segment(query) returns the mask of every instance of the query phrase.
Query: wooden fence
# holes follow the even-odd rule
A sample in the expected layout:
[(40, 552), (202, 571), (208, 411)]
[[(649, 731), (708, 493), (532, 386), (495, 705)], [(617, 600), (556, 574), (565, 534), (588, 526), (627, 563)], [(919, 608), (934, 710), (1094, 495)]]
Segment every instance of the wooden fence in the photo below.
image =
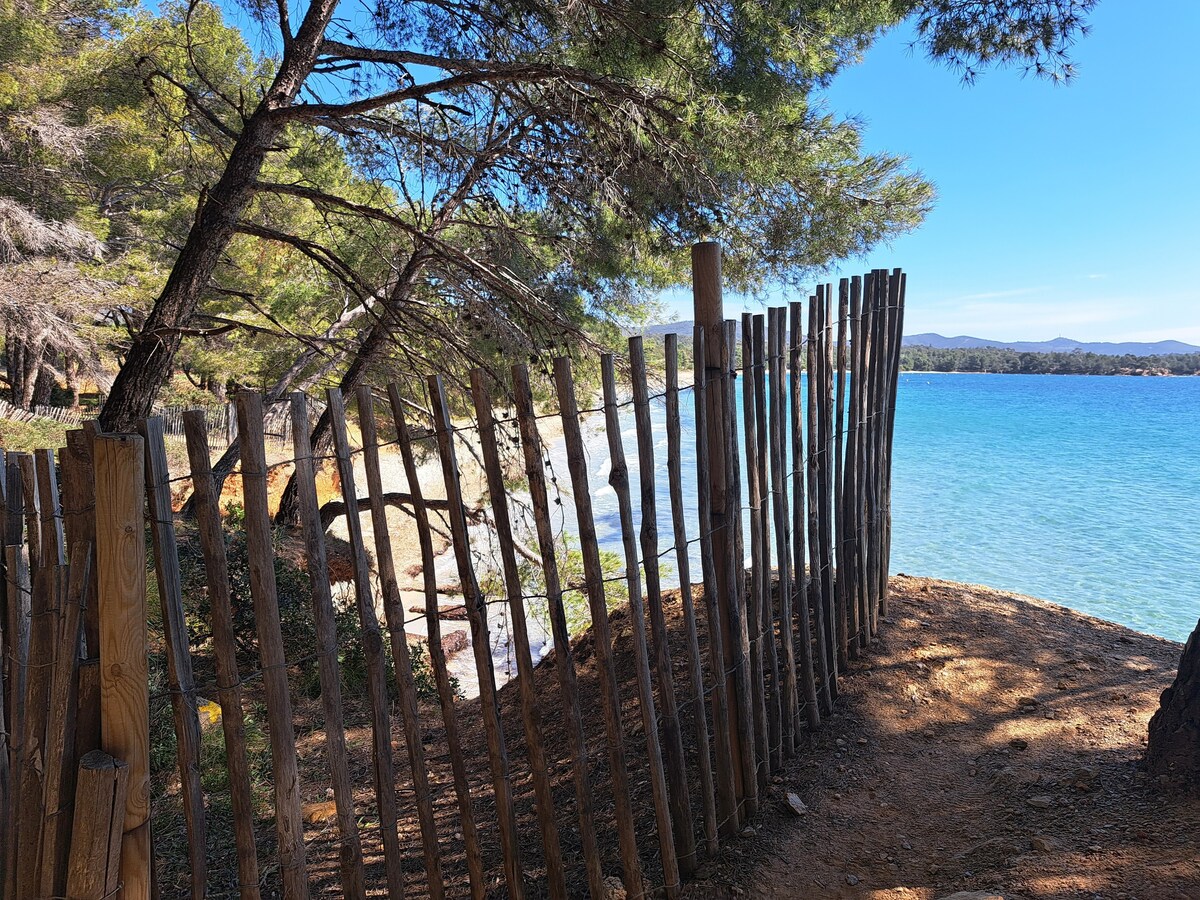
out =
[[(514, 365), (502, 394), (477, 371), (468, 398), (452, 397), (438, 375), (419, 392), (391, 384), (385, 400), (362, 388), (350, 423), (339, 392), (328, 392), (334, 448), (318, 456), (309, 445), (309, 400), (291, 397), (293, 455), (314, 641), (303, 660), (288, 657), (269, 498), (262, 398), (247, 392), (236, 399), (245, 554), (252, 617), (239, 608), (203, 413), (184, 414), (190, 471), (169, 473), (162, 419), (147, 419), (136, 436), (70, 431), (66, 449), (5, 457), (0, 526), (4, 549), (0, 799), (4, 897), (93, 898), (164, 896), (545, 896), (679, 896), (683, 882), (754, 820), (780, 771), (837, 702), (840, 672), (869, 646), (887, 612), (891, 454), (905, 277), (882, 270), (820, 288), (810, 301), (743, 317), (740, 330), (722, 318), (718, 247), (695, 247), (695, 384), (679, 385), (678, 336), (666, 336), (662, 392), (652, 393), (643, 339), (630, 338), (627, 371), (603, 356), (601, 405), (581, 410), (570, 359), (556, 359), (550, 378), (558, 410), (539, 411), (527, 368)], [(448, 531), (470, 635), (479, 700), (458, 700), (443, 644), (434, 548), (435, 515)], [(317, 473), (326, 463), (336, 467), (343, 508), (369, 514), (374, 547), (368, 548), (359, 514), (344, 517), (348, 586), (364, 680), (347, 688), (345, 615), (331, 588), (331, 542), (318, 504)], [(416, 520), (431, 689), (423, 697), (387, 519), (395, 505)], [(606, 441), (625, 566), (614, 574), (601, 551), (588, 461)], [(191, 489), (205, 600), (185, 595), (175, 503)], [(174, 777), (154, 772), (151, 705), (171, 706)], [(507, 609), (515, 678), (498, 685), (490, 624), (493, 606)], [(296, 669), (314, 663), (319, 684), (318, 726), (298, 728)], [(477, 449), (489, 499), (483, 510), (464, 502), (459, 453)], [(693, 391), (695, 498), (684, 495), (681, 398)], [(667, 492), (657, 492), (652, 404), (665, 403)], [(527, 626), (533, 604), (546, 611), (554, 651), (538, 666)], [(567, 494), (582, 575), (572, 570), (553, 516)], [(424, 497), (417, 468), (421, 454), (437, 454), (445, 486), (443, 497)], [(573, 641), (563, 598), (572, 591), (587, 601), (591, 631)], [(567, 471), (561, 491), (542, 430), (560, 424)], [(497, 571), (486, 571), (477, 560), (480, 522), (495, 539)], [(385, 491), (383, 454), (399, 454), (407, 486)], [(152, 694), (147, 656), (165, 655), (166, 686)], [(183, 839), (150, 819), (162, 807), (183, 820)], [(637, 459), (627, 461), (622, 432), (632, 411)], [(673, 560), (682, 592), (663, 589), (664, 560)], [(147, 609), (147, 544), (158, 605)], [(671, 533), (659, 536), (657, 509), (666, 498)], [(473, 412), (473, 425), (451, 418), (452, 401)], [(219, 753), (204, 750), (218, 719)], [(515, 532), (527, 509), (533, 536)], [(629, 606), (610, 606), (619, 582)]]
[[(71, 426), (82, 427), (89, 418), (78, 409), (38, 405), (27, 411), (0, 398), (0, 418), (26, 423), (47, 419)], [(199, 410), (203, 414), (211, 449), (223, 450), (235, 441), (238, 434), (235, 404), (230, 403)], [(263, 435), (270, 446), (287, 447), (293, 443), (292, 422), (289, 402), (285, 400), (265, 404)], [(197, 410), (182, 406), (157, 406), (154, 416), (161, 419), (164, 437), (182, 438), (185, 434), (184, 415)], [(313, 421), (324, 409), (324, 403), (313, 402)]]
[(26, 423), (35, 422), (40, 419), (48, 419), (64, 424), (78, 426), (82, 425), (84, 418), (79, 412), (68, 408), (36, 405), (30, 410), (22, 409), (0, 398), (0, 418)]

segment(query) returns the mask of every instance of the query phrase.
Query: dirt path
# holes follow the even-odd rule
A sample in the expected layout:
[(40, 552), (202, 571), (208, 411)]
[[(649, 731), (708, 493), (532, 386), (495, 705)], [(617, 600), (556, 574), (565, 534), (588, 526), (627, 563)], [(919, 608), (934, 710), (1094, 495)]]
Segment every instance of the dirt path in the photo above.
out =
[[(756, 823), (757, 835), (711, 863), (689, 897), (926, 899), (979, 891), (978, 898), (1200, 898), (1200, 803), (1148, 782), (1138, 768), (1148, 720), (1178, 661), (1179, 646), (1038, 601), (978, 587), (903, 577), (894, 579), (891, 615), (882, 641), (845, 681), (840, 711), (776, 785), (773, 811)], [(800, 818), (781, 810), (786, 790), (798, 792), (810, 811)]]

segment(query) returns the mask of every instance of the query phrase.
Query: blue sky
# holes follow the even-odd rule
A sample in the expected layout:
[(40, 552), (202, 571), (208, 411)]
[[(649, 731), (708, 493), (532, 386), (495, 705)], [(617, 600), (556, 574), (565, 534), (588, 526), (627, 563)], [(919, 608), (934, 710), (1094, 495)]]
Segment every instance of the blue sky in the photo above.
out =
[[(904, 153), (939, 189), (938, 205), (919, 230), (831, 273), (829, 277), (900, 265), (909, 273), (906, 333), (968, 334), (1002, 340), (1040, 340), (1063, 336), (1084, 340), (1154, 340), (1171, 338), (1200, 344), (1200, 56), (1193, 43), (1200, 30), (1200, 4), (1190, 0), (1101, 0), (1092, 17), (1092, 31), (1073, 49), (1079, 77), (1064, 88), (1009, 70), (987, 70), (969, 87), (955, 73), (909, 48), (911, 34), (894, 31), (869, 50), (862, 65), (843, 72), (824, 96), (830, 111), (864, 120), (866, 149)], [(690, 295), (668, 298), (679, 318), (690, 318)], [(727, 297), (727, 316), (740, 311), (741, 303)]]

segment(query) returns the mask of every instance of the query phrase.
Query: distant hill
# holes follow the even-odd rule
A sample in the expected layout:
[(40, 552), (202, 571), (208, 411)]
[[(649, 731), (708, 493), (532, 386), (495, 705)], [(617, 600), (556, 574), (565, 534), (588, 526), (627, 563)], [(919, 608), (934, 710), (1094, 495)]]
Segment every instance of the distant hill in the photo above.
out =
[(1010, 349), (1019, 352), (1072, 352), (1076, 350), (1104, 355), (1120, 356), (1124, 355), (1145, 356), (1200, 352), (1200, 347), (1177, 341), (1169, 340), (1150, 343), (1140, 342), (1083, 342), (1061, 337), (1049, 341), (1033, 342), (1007, 342), (990, 340), (967, 336), (946, 337), (936, 333), (924, 333), (915, 335), (906, 335), (903, 340), (904, 346), (926, 346), (941, 349), (968, 349), (985, 348)]
[(690, 337), (694, 329), (694, 320), (687, 320), (670, 323), (652, 325), (641, 328), (640, 333), (646, 336), (660, 336), (670, 333), (674, 333), (684, 336)]
[[(905, 346), (925, 346), (941, 349), (969, 349), (984, 348), (1009, 349), (1019, 352), (1072, 352), (1076, 350), (1103, 355), (1120, 356), (1124, 355), (1145, 356), (1190, 353), (1200, 352), (1200, 347), (1175, 340), (1152, 342), (1084, 342), (1062, 337), (1040, 342), (1020, 341), (997, 341), (963, 335), (948, 337), (933, 332), (906, 336), (902, 339)], [(661, 336), (668, 333), (675, 333), (687, 338), (691, 337), (694, 327), (692, 319), (648, 326), (640, 330), (645, 336)], [(740, 319), (737, 331), (740, 338)]]

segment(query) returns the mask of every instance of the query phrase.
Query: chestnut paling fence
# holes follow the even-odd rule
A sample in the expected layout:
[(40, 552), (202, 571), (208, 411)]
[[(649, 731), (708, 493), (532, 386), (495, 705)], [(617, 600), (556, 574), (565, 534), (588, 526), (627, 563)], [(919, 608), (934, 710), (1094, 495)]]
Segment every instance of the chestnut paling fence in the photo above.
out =
[[(310, 404), (300, 393), (290, 397), (292, 451), (315, 644), (309, 657), (319, 677), (319, 751), (298, 749), (295, 668), (282, 634), (268, 486), (262, 398), (250, 392), (237, 397), (242, 517), (256, 658), (248, 656), (233, 602), (226, 533), (203, 414), (185, 415), (189, 471), (170, 473), (161, 418), (147, 419), (136, 436), (70, 431), (66, 448), (5, 455), (0, 527), (3, 542), (0, 764), (0, 839), (4, 897), (140, 898), (181, 889), (193, 896), (411, 896), (607, 897), (617, 879), (631, 897), (678, 893), (705, 857), (736, 838), (765, 800), (769, 781), (837, 702), (839, 671), (869, 646), (887, 612), (891, 455), (905, 276), (883, 270), (822, 287), (807, 302), (722, 321), (718, 248), (695, 247), (694, 385), (679, 385), (678, 336), (664, 338), (665, 371), (649, 373), (642, 337), (630, 338), (627, 376), (602, 357), (602, 404), (581, 410), (569, 359), (553, 363), (551, 402), (536, 409), (528, 371), (515, 365), (503, 391), (473, 372), (469, 398), (451, 398), (437, 375), (415, 390), (358, 391), (350, 420), (339, 392), (327, 392), (334, 446), (316, 454), (309, 445)], [(452, 547), (479, 689), (478, 701), (458, 699), (442, 642), (433, 534), (442, 527)], [(386, 515), (397, 505), (417, 522), (431, 691), (422, 700)], [(150, 834), (153, 703), (169, 704), (174, 731), (172, 794), (184, 835)], [(623, 571), (604, 565), (589, 482), (585, 432), (606, 438), (623, 549)], [(173, 502), (191, 494), (206, 593), (203, 647), (190, 640)], [(561, 425), (579, 566), (568, 571), (553, 514), (561, 497), (540, 428)], [(320, 508), (315, 475), (325, 463), (337, 468), (346, 536), (336, 552), (349, 563), (344, 595), (331, 588), (328, 502)], [(669, 535), (658, 534), (653, 403), (665, 403)], [(516, 676), (498, 688), (489, 610), (504, 605)], [(366, 678), (351, 694), (341, 672), (346, 607), (352, 610)], [(478, 454), (489, 498), (481, 508), (463, 503), (459, 457), (469, 445)], [(548, 620), (553, 656), (536, 665), (526, 622), (535, 603)], [(563, 596), (572, 591), (587, 604), (591, 636), (572, 642)], [(166, 689), (151, 692), (147, 650), (151, 627), (166, 659)], [(445, 493), (423, 497), (417, 464), (430, 455), (440, 461)], [(475, 552), (482, 524), (494, 540), (496, 571), (483, 571)], [(684, 439), (694, 440), (695, 498), (684, 498)], [(305, 819), (304, 802), (331, 797), (332, 814), (319, 825)], [(383, 455), (401, 457), (406, 485), (384, 485)], [(632, 410), (637, 456), (626, 459), (620, 416)], [(169, 853), (183, 877), (169, 888), (154, 885)], [(680, 400), (693, 391), (695, 432), (681, 428)], [(668, 597), (661, 580), (669, 562), (687, 589)], [(201, 725), (203, 696), (215, 697), (220, 725)], [(473, 412), (471, 425), (451, 420), (452, 399)], [(204, 752), (205, 729), (220, 731), (219, 755)], [(620, 582), (629, 608), (612, 610), (609, 596)], [(214, 765), (224, 770), (218, 787), (203, 777)], [(370, 516), (374, 546), (367, 548), (362, 516)], [(251, 731), (270, 746), (256, 758)], [(218, 791), (224, 818), (213, 824)]]

